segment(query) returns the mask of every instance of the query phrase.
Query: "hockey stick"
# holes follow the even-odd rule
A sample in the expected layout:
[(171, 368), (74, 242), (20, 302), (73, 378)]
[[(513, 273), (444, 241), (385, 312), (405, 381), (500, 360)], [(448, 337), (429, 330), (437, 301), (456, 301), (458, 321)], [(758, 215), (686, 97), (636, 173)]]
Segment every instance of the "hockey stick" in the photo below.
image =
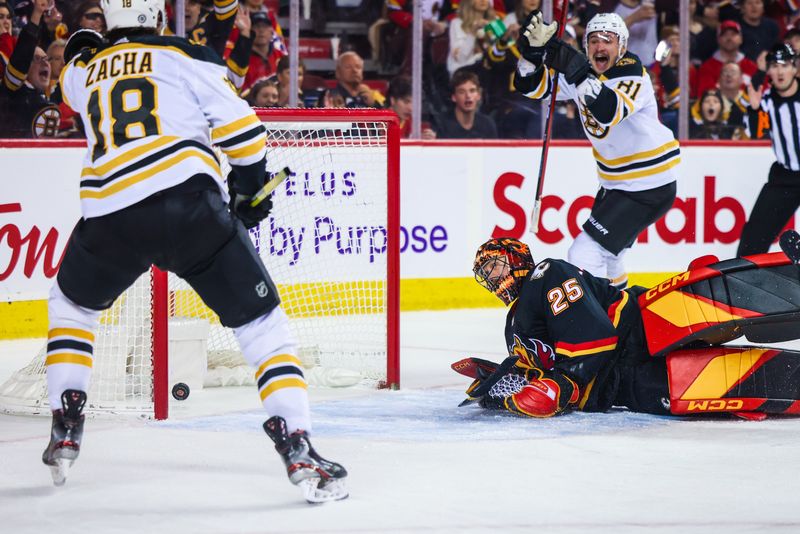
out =
[(270, 195), (288, 176), (292, 172), (289, 167), (285, 167), (281, 170), (254, 195), (250, 203), (250, 207), (256, 207)]
[[(533, 210), (531, 217), (531, 225), (529, 231), (534, 234), (538, 232), (542, 193), (551, 134), (559, 77), (557, 72), (553, 78), (545, 130), (543, 138), (542, 152), (538, 174), (537, 186)], [(556, 38), (562, 37), (566, 22), (569, 0), (563, 0), (562, 7), (558, 23)]]
[(790, 261), (796, 265), (800, 265), (800, 234), (794, 230), (788, 230), (780, 236), (779, 244), (781, 249), (790, 260)]

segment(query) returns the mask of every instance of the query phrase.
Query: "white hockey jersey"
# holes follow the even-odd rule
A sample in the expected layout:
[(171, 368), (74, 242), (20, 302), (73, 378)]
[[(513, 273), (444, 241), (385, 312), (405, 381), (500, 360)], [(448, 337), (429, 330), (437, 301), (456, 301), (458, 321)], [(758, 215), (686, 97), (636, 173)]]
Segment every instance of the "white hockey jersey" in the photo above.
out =
[(122, 209), (201, 173), (209, 175), (216, 180), (227, 201), (228, 195), (212, 143), (223, 151), (232, 165), (252, 165), (264, 159), (266, 153), (264, 128), (252, 109), (239, 96), (227, 77), (225, 63), (209, 49), (176, 37), (138, 36), (97, 50), (85, 51), (74, 58), (62, 71), (60, 81), (64, 101), (81, 116), (89, 143), (81, 175), (80, 196), (84, 218), (96, 217)]
[[(575, 85), (569, 84), (560, 73), (556, 100), (573, 100), (578, 107), (583, 128), (593, 147), (593, 152), (597, 165), (597, 174), (603, 188), (637, 191), (655, 188), (675, 181), (677, 177), (676, 167), (680, 161), (679, 144), (670, 130), (659, 121), (654, 90), (648, 74), (636, 56), (627, 52), (616, 65), (597, 78), (616, 95), (616, 109), (610, 122), (598, 121), (579, 99)], [(538, 81), (534, 80), (532, 91), (525, 93), (529, 98), (542, 99), (549, 97), (552, 85), (553, 70), (547, 75), (547, 69), (540, 68), (532, 75), (540, 77)]]

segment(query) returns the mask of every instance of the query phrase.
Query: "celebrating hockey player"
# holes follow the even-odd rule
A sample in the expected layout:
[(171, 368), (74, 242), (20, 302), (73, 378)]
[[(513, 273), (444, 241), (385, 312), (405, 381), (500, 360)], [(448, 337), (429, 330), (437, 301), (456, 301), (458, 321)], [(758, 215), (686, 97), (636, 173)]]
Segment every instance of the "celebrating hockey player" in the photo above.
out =
[[(179, 38), (159, 36), (164, 20), (164, 0), (101, 0), (108, 27), (107, 44), (81, 51), (63, 69), (60, 80), (65, 101), (81, 115), (89, 141), (80, 183), (82, 215), (71, 236), (48, 303), (49, 325), (46, 366), (50, 405), (53, 411), (51, 440), (43, 455), (57, 485), (64, 484), (67, 469), (79, 454), (93, 358), (94, 334), (100, 313), (153, 264), (186, 280), (218, 315), (222, 324), (233, 329), (245, 359), (255, 368), (261, 402), (270, 416), (263, 426), (285, 464), (291, 482), (301, 486), (308, 501), (317, 502), (346, 498), (346, 469), (317, 455), (308, 438), (311, 427), (306, 384), (275, 286), (245, 232), (268, 215), (273, 202), (268, 198), (259, 204), (252, 200), (265, 183), (265, 131), (260, 121), (227, 80), (225, 64), (210, 49)], [(223, 150), (232, 168), (229, 194), (211, 143)]]
[[(500, 409), (532, 417), (547, 417), (573, 410), (600, 412), (615, 406), (641, 412), (664, 415), (718, 412), (731, 412), (748, 419), (764, 419), (766, 413), (800, 413), (800, 352), (755, 346), (719, 345), (743, 335), (757, 342), (779, 342), (800, 337), (796, 326), (800, 316), (800, 268), (781, 253), (720, 262), (711, 256), (695, 260), (688, 271), (649, 290), (638, 286), (620, 291), (603, 278), (599, 278), (563, 260), (547, 259), (535, 264), (527, 245), (514, 239), (504, 238), (489, 240), (478, 249), (473, 268), (476, 280), (509, 307), (505, 330), (505, 342), (509, 356), (500, 364), (469, 357), (453, 364), (453, 370), (475, 379), (467, 390), (468, 400), (489, 409)], [(789, 232), (781, 242), (793, 248), (792, 261), (800, 260), (800, 236)]]
[(613, 12), (595, 15), (587, 24), (583, 42), (588, 58), (556, 37), (557, 22), (546, 24), (538, 10), (528, 16), (518, 45), (521, 53), (514, 82), (516, 89), (530, 98), (541, 99), (550, 97), (554, 74), (559, 76), (557, 100), (572, 99), (578, 106), (584, 131), (592, 144), (600, 186), (590, 216), (568, 252), (569, 261), (597, 276), (609, 278), (617, 287), (625, 287), (627, 279), (623, 262), (623, 255), (643, 230), (666, 213), (672, 205), (676, 192), (676, 166), (680, 160), (679, 144), (669, 129), (659, 122), (655, 97), (650, 79), (639, 58), (627, 51), (628, 31), (622, 18)]

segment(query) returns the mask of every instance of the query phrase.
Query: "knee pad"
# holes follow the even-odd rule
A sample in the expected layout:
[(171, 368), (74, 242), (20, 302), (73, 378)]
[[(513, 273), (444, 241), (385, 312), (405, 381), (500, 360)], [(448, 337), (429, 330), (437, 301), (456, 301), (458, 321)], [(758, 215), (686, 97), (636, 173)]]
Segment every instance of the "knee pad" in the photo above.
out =
[(585, 232), (581, 232), (570, 247), (568, 251), (568, 262), (587, 271), (591, 274), (597, 277), (608, 277), (608, 272), (605, 254), (609, 253)]
[(234, 329), (234, 333), (245, 357), (250, 366), (257, 367), (265, 360), (271, 356), (278, 354), (296, 354), (296, 343), (290, 331), (287, 317), (285, 313), (280, 307), (276, 307), (270, 312)]
[(71, 300), (65, 295), (56, 281), (53, 285), (50, 292), (48, 302), (48, 317), (50, 329), (57, 328), (72, 328), (94, 332), (96, 330), (99, 317), (102, 312), (79, 306)]
[(613, 285), (620, 289), (624, 289), (627, 285), (627, 281), (628, 279), (623, 260), (623, 256), (627, 253), (627, 249), (623, 249), (619, 254), (615, 255), (608, 251), (605, 251), (605, 257), (607, 269), (607, 275)]

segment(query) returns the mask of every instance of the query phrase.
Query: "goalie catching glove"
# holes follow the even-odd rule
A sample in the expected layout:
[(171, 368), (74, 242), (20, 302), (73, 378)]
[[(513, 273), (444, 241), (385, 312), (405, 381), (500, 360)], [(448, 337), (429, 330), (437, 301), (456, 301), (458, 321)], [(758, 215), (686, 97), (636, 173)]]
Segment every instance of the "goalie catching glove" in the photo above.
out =
[(462, 406), (478, 402), (481, 407), (489, 409), (500, 409), (531, 417), (549, 417), (565, 411), (568, 407), (577, 403), (579, 399), (579, 388), (573, 381), (565, 376), (545, 377), (540, 369), (525, 366), (517, 356), (509, 356), (499, 366), (488, 361), (475, 358), (468, 358), (455, 363), (451, 367), (459, 373), (474, 379), (466, 391), (468, 398), (459, 405)]

